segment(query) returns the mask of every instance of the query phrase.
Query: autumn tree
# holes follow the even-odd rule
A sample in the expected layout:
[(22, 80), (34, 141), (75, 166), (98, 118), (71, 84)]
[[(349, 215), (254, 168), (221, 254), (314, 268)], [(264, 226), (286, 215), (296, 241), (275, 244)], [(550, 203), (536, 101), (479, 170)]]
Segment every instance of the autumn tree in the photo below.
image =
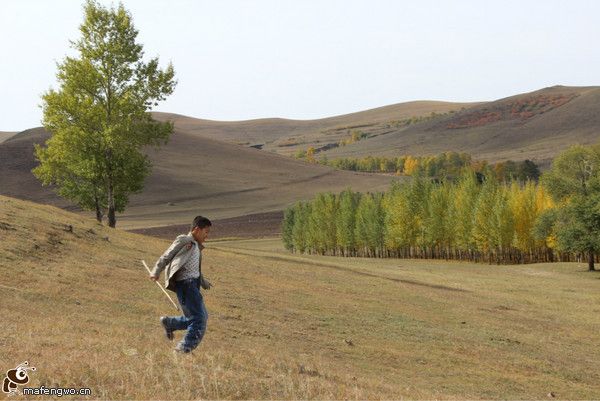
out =
[(339, 206), (336, 221), (335, 219), (336, 231), (336, 235), (337, 243), (343, 255), (350, 255), (356, 246), (354, 233), (355, 225), (355, 217), (357, 205), (360, 200), (360, 193), (355, 193), (348, 189), (339, 194)]
[(460, 259), (464, 255), (472, 253), (476, 247), (473, 236), (474, 218), (474, 212), (478, 199), (480, 187), (476, 174), (470, 170), (465, 169), (459, 180), (454, 193), (453, 202), (451, 203), (450, 212), (453, 218), (455, 234), (455, 241), (459, 254)]
[(478, 248), (491, 259), (492, 254), (495, 250), (496, 243), (495, 239), (496, 223), (494, 219), (497, 193), (499, 185), (494, 175), (489, 174), (486, 178), (483, 184), (473, 211), (473, 228), (472, 233), (474, 241)]
[(440, 253), (447, 254), (455, 236), (455, 229), (456, 227), (452, 218), (451, 210), (451, 205), (453, 190), (450, 185), (441, 184), (433, 187), (428, 198), (426, 219), (424, 222), (426, 242), (431, 248), (431, 252), (437, 257), (441, 256)]
[(384, 240), (384, 213), (382, 205), (383, 194), (378, 193), (374, 194), (368, 193), (361, 197), (356, 210), (355, 241), (357, 247), (361, 249), (366, 256), (381, 256), (381, 252), (383, 248)]
[(337, 200), (335, 195), (331, 193), (321, 193), (316, 196), (311, 205), (311, 210), (308, 219), (307, 233), (308, 237), (308, 246), (320, 254), (324, 254), (328, 251), (334, 252), (337, 243), (336, 234)]

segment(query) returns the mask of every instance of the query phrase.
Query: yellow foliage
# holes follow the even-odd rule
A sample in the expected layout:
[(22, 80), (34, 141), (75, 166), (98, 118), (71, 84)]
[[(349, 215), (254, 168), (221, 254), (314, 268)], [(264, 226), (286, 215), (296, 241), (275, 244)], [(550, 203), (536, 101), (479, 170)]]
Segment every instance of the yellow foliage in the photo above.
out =
[(536, 208), (538, 212), (541, 212), (554, 207), (555, 205), (551, 197), (546, 191), (540, 183), (536, 189)]
[(404, 173), (407, 175), (411, 175), (415, 172), (418, 167), (419, 163), (419, 160), (411, 156), (407, 156), (404, 165)]
[(315, 148), (311, 146), (311, 147), (308, 148), (306, 152), (306, 160), (311, 163), (315, 163), (316, 161), (314, 157), (315, 152)]

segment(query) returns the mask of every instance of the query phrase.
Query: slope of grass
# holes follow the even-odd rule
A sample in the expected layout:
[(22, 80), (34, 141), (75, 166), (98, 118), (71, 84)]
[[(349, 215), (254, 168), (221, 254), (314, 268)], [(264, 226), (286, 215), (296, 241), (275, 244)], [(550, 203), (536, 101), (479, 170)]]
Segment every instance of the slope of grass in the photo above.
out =
[(215, 287), (204, 293), (209, 314), (208, 331), (200, 347), (190, 355), (174, 355), (158, 324), (158, 316), (175, 312), (158, 289), (148, 279), (139, 259), (153, 263), (170, 242), (107, 228), (59, 209), (0, 196), (0, 263), (3, 328), (0, 334), (0, 368), (8, 370), (27, 359), (35, 368), (29, 386), (91, 387), (95, 399), (266, 399), (380, 399), (545, 399), (551, 391), (560, 399), (592, 399), (600, 394), (598, 331), (600, 324), (600, 274), (585, 272), (585, 265), (561, 264), (508, 267), (409, 260), (373, 260), (291, 255), (282, 250), (279, 239), (261, 240), (212, 241), (206, 244), (203, 270)]

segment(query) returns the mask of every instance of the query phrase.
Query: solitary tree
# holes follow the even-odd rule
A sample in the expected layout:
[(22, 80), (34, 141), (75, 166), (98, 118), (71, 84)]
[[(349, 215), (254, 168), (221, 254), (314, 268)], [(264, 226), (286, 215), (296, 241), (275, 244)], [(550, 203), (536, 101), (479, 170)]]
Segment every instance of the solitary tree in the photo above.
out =
[(116, 8), (104, 8), (92, 0), (88, 0), (84, 8), (85, 18), (80, 28), (81, 38), (71, 44), (79, 55), (65, 58), (58, 66), (59, 90), (51, 89), (43, 95), (43, 126), (53, 135), (44, 147), (36, 146), (35, 154), (41, 164), (32, 171), (43, 183), (57, 185), (59, 194), (72, 200), (85, 209), (96, 209), (97, 218), (101, 221), (103, 210), (107, 209), (109, 227), (116, 227), (115, 212), (122, 212), (128, 202), (128, 195), (142, 190), (144, 178), (150, 173), (150, 162), (142, 152), (144, 146), (165, 144), (173, 130), (173, 124), (153, 121), (148, 111), (173, 92), (175, 85), (173, 65), (161, 71), (157, 58), (144, 62), (142, 45), (136, 42), (138, 31), (134, 28), (131, 15), (121, 4)]

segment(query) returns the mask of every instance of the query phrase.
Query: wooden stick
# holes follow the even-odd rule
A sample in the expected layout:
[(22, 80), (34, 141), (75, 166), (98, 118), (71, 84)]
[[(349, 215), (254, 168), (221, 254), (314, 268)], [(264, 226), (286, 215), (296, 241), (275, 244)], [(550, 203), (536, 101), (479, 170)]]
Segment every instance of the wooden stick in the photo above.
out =
[[(175, 308), (179, 311), (180, 309), (167, 292), (158, 281), (155, 281), (155, 282), (168, 298)], [(152, 275), (152, 273), (150, 269), (144, 260), (142, 260), (142, 262), (144, 266), (150, 275)]]

